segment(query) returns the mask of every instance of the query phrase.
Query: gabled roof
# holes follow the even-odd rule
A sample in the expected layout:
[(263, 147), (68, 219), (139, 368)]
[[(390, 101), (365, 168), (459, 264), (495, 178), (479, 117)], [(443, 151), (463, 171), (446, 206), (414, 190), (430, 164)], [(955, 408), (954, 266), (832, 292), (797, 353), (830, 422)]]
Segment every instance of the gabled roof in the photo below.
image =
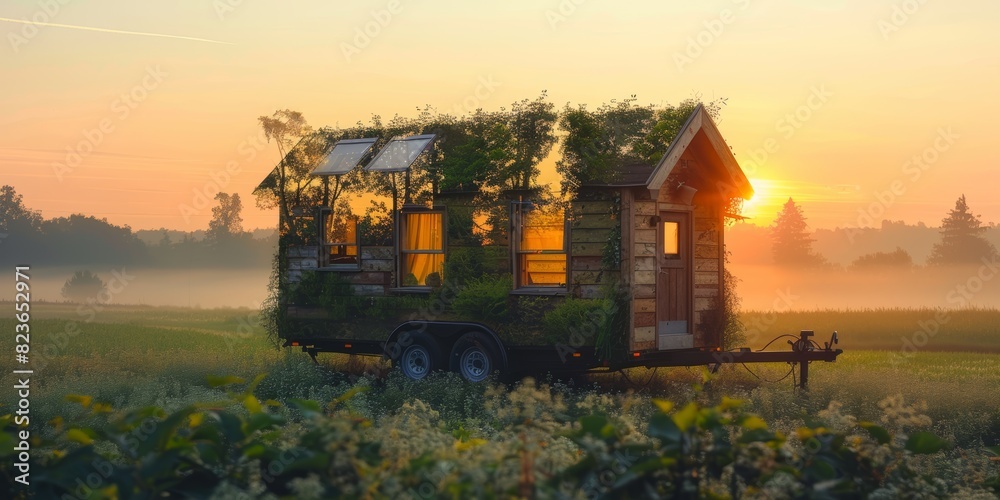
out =
[(275, 165), (265, 178), (254, 188), (253, 193), (255, 194), (266, 189), (272, 189), (277, 186), (279, 171), (282, 162), (290, 156), (301, 149), (315, 145), (325, 147), (327, 152), (332, 149), (337, 141), (337, 139), (332, 131), (326, 128), (322, 128), (302, 137), (298, 142), (287, 151), (285, 157)]
[(646, 187), (653, 192), (657, 192), (663, 185), (687, 149), (700, 133), (708, 141), (710, 148), (725, 171), (736, 192), (744, 199), (749, 199), (753, 194), (753, 189), (748, 180), (722, 136), (714, 121), (705, 109), (703, 105), (699, 104), (685, 122), (669, 146), (666, 152), (645, 182)]

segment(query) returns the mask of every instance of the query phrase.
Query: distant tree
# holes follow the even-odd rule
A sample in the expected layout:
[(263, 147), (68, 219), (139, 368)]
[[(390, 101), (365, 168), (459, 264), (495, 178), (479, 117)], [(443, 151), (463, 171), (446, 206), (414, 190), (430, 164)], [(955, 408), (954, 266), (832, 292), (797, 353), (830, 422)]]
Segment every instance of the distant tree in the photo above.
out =
[(42, 218), (39, 212), (28, 209), (23, 202), (23, 198), (11, 185), (5, 185), (0, 188), (0, 232), (9, 233), (36, 233), (41, 229)]
[(172, 241), (169, 234), (168, 230), (164, 229), (163, 231), (163, 235), (159, 242), (159, 246), (164, 248), (172, 246)]
[(41, 232), (42, 218), (38, 212), (29, 209), (25, 206), (21, 195), (10, 185), (0, 186), (0, 261), (8, 262), (26, 255), (38, 256), (38, 250), (42, 249)]
[(983, 234), (988, 228), (982, 224), (979, 216), (971, 213), (964, 194), (956, 201), (955, 208), (942, 220), (941, 235), (941, 241), (934, 246), (927, 263), (931, 265), (957, 265), (978, 263), (985, 258), (993, 258), (998, 255), (995, 247), (984, 238)]
[(106, 285), (100, 277), (88, 270), (76, 271), (72, 277), (67, 280), (61, 290), (61, 295), (68, 300), (76, 302), (85, 302), (89, 299), (95, 299), (106, 290)]
[(799, 266), (817, 266), (825, 264), (825, 258), (813, 252), (812, 245), (814, 239), (810, 237), (806, 220), (801, 209), (790, 197), (771, 227), (772, 253), (775, 263), (780, 265)]
[(892, 252), (877, 252), (860, 256), (852, 262), (851, 268), (857, 270), (867, 270), (875, 268), (907, 270), (913, 268), (913, 260), (909, 253), (898, 247)]
[(239, 194), (230, 194), (221, 192), (216, 194), (215, 198), (219, 203), (218, 207), (212, 207), (212, 216), (206, 236), (207, 240), (212, 243), (231, 240), (243, 234), (242, 219), (241, 215), (242, 205)]
[(73, 214), (67, 217), (61, 217), (45, 220), (42, 226), (45, 247), (43, 252), (53, 264), (90, 264), (107, 263), (117, 265), (128, 263), (145, 263), (148, 258), (148, 248), (131, 229), (128, 225), (118, 226), (111, 223), (105, 218), (98, 218), (81, 214)]

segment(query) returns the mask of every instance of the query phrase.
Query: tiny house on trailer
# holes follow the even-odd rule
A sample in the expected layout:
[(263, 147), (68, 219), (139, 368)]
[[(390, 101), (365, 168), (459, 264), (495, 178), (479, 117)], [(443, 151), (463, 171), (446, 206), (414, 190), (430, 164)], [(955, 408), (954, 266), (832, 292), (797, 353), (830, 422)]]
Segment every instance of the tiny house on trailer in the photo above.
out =
[[(409, 188), (421, 172), (420, 160), (434, 153), (447, 155), (437, 135), (424, 133), (387, 139), (376, 137), (313, 137), (302, 140), (318, 152), (309, 175), (323, 183), (323, 199), (311, 199), (282, 211), (283, 225), (298, 234), (282, 235), (277, 262), (279, 291), (275, 304), (279, 334), (285, 346), (298, 346), (314, 357), (323, 352), (385, 356), (409, 378), (421, 379), (434, 370), (452, 370), (475, 382), (495, 372), (514, 374), (544, 371), (574, 373), (635, 367), (714, 365), (736, 362), (799, 362), (804, 385), (809, 361), (834, 361), (840, 352), (829, 343), (822, 349), (804, 332), (788, 352), (722, 352), (725, 323), (725, 220), (733, 199), (752, 197), (752, 188), (710, 115), (699, 104), (683, 124), (658, 163), (632, 162), (618, 165), (610, 178), (580, 184), (569, 199), (557, 199), (533, 188), (487, 192), (476, 188), (442, 189), (436, 180), (418, 201)], [(381, 218), (360, 215), (343, 206), (330, 206), (329, 191), (346, 182), (346, 175), (385, 181), (406, 194)], [(278, 166), (258, 189), (272, 188), (282, 181)]]

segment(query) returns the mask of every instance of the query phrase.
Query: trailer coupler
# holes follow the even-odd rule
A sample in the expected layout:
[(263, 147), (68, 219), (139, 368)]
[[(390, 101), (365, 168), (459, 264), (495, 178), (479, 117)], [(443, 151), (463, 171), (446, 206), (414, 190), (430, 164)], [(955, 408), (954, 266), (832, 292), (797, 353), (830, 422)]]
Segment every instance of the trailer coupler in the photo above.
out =
[(790, 351), (753, 351), (748, 348), (742, 348), (736, 351), (666, 351), (642, 353), (633, 366), (644, 366), (648, 368), (663, 366), (691, 366), (708, 365), (715, 372), (722, 364), (749, 363), (785, 363), (798, 364), (799, 374), (798, 388), (807, 390), (809, 374), (809, 363), (816, 361), (833, 362), (844, 351), (831, 347), (839, 343), (837, 332), (833, 333), (830, 342), (825, 342), (823, 348), (810, 338), (814, 336), (814, 331), (803, 330), (795, 341), (788, 341), (792, 348)]

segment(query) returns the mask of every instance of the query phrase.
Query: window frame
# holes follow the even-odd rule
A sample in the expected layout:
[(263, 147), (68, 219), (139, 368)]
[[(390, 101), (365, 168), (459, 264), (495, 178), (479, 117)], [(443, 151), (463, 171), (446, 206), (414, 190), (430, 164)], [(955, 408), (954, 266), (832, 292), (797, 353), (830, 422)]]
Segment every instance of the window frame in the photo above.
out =
[[(571, 280), (571, 226), (570, 221), (563, 209), (563, 247), (561, 251), (544, 250), (538, 251), (521, 251), (521, 244), (524, 218), (537, 205), (529, 201), (512, 201), (510, 208), (510, 232), (511, 266), (513, 281), (513, 287), (512, 294), (535, 295), (565, 295), (569, 293)], [(522, 283), (522, 256), (527, 254), (563, 255), (565, 259), (565, 280), (563, 285), (538, 285)]]
[(353, 245), (357, 250), (357, 262), (353, 264), (329, 264), (329, 258), (330, 254), (328, 249), (340, 245), (345, 245), (352, 246), (348, 243), (341, 242), (329, 243), (326, 240), (326, 228), (327, 220), (333, 216), (333, 211), (332, 207), (324, 206), (319, 209), (317, 219), (319, 223), (318, 232), (318, 254), (317, 269), (321, 270), (344, 271), (360, 271), (362, 267), (361, 242), (360, 228), (358, 228), (359, 218), (356, 214), (349, 214), (349, 219), (354, 221), (355, 227), (355, 240)]
[[(396, 258), (396, 274), (394, 291), (428, 292), (433, 288), (428, 285), (403, 285), (405, 263), (407, 254), (421, 254), (442, 255), (442, 262), (441, 277), (443, 282), (444, 278), (443, 260), (447, 258), (448, 228), (447, 210), (443, 208), (430, 208), (421, 207), (417, 208), (404, 208), (397, 211), (394, 235), (396, 239), (394, 243)], [(404, 250), (404, 243), (407, 229), (406, 224), (406, 215), (422, 215), (425, 214), (441, 214), (441, 250)]]

